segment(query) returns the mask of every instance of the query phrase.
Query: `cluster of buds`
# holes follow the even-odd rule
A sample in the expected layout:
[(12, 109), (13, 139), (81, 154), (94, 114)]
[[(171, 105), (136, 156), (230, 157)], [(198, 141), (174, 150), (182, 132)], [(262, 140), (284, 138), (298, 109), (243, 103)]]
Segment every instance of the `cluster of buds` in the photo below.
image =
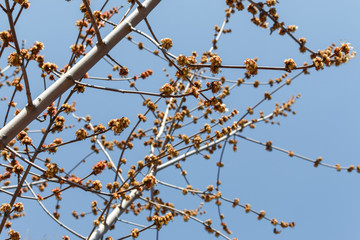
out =
[(14, 173), (19, 175), (23, 173), (24, 169), (22, 165), (17, 161), (16, 160), (12, 160), (11, 162), (11, 166), (12, 166), (11, 172), (15, 172)]
[(168, 159), (172, 159), (170, 158), (175, 157), (179, 155), (179, 152), (175, 150), (175, 148), (169, 143), (165, 145), (167, 153), (169, 154)]
[(207, 86), (207, 87), (211, 89), (212, 93), (216, 93), (221, 90), (221, 88), (222, 82), (220, 81), (214, 81), (210, 83), (208, 81)]
[(57, 188), (52, 189), (52, 191), (55, 197), (58, 201), (62, 200), (62, 197), (60, 196), (62, 192), (61, 192), (60, 188), (57, 187)]
[(223, 113), (227, 110), (226, 105), (221, 101), (223, 100), (213, 97), (210, 100), (210, 105), (213, 106), (213, 109), (218, 112)]
[(319, 70), (324, 68), (323, 62), (321, 58), (320, 57), (316, 57), (312, 59), (314, 65), (316, 70)]
[(15, 3), (17, 3), (26, 9), (30, 7), (30, 4), (28, 0), (14, 0)]
[(93, 133), (100, 133), (106, 131), (106, 129), (104, 125), (100, 123), (99, 124), (95, 126), (93, 131), (95, 132)]
[(8, 235), (9, 235), (11, 240), (20, 240), (21, 238), (21, 237), (20, 233), (12, 229), (8, 231)]
[(145, 176), (143, 180), (142, 181), (142, 182), (147, 190), (151, 189), (156, 183), (156, 179), (155, 176), (151, 175), (146, 175), (148, 176)]
[(73, 182), (81, 185), (82, 183), (81, 178), (78, 177), (74, 175), (72, 175), (67, 179), (71, 182)]
[(10, 204), (6, 203), (2, 204), (0, 207), (0, 211), (6, 213), (6, 212), (10, 212), (11, 211), (11, 207)]
[(76, 91), (78, 93), (84, 93), (85, 89), (85, 86), (81, 84), (76, 84), (75, 88), (74, 86), (74, 91)]
[(181, 66), (196, 64), (197, 63), (196, 59), (194, 55), (187, 57), (181, 54), (175, 59), (177, 60), (177, 64)]
[(50, 163), (46, 164), (47, 169), (45, 173), (44, 172), (45, 177), (50, 178), (54, 177), (58, 172), (59, 170), (57, 164), (53, 163)]
[(193, 55), (186, 58), (186, 63), (190, 65), (196, 64), (197, 62), (196, 57), (195, 59), (195, 55)]
[(146, 122), (147, 119), (146, 118), (143, 114), (138, 114), (138, 116), (137, 116), (139, 119), (140, 120), (143, 122)]
[(256, 75), (258, 73), (258, 69), (257, 69), (258, 67), (256, 61), (257, 63), (257, 58), (253, 58), (255, 59), (246, 59), (244, 62), (244, 63), (246, 66), (246, 70), (247, 70), (249, 74), (254, 75)]
[(0, 38), (2, 42), (4, 47), (10, 46), (8, 45), (10, 44), (8, 43), (13, 42), (12, 36), (11, 35), (9, 31), (3, 31), (1, 32), (0, 33)]
[(291, 70), (297, 69), (296, 68), (297, 66), (294, 60), (290, 58), (291, 59), (287, 59), (284, 61), (285, 65), (286, 71), (291, 72)]
[(161, 45), (164, 49), (169, 50), (173, 45), (172, 39), (168, 38), (163, 38), (165, 39), (161, 39)]
[(75, 134), (76, 134), (76, 139), (81, 140), (83, 140), (87, 138), (88, 134), (86, 130), (82, 128), (78, 130), (77, 130)]
[(123, 66), (121, 67), (120, 67), (119, 71), (119, 75), (123, 77), (128, 75), (129, 73), (129, 71), (127, 67)]
[(76, 111), (75, 110), (75, 106), (73, 105), (67, 104), (69, 103), (66, 103), (62, 104), (61, 108), (64, 112), (68, 114), (68, 113)]
[(104, 23), (103, 25), (102, 20), (103, 19), (107, 20), (111, 18), (114, 13), (118, 13), (118, 9), (115, 7), (113, 7), (113, 9), (108, 10), (110, 11), (106, 11), (102, 13), (102, 12), (97, 10), (93, 12), (93, 14), (97, 23), (98, 26), (104, 27)]
[(64, 127), (65, 119), (63, 116), (59, 116), (57, 117), (56, 117), (53, 129), (52, 128), (52, 132), (58, 131), (58, 132), (62, 131)]
[(97, 10), (93, 12), (93, 15), (96, 20), (99, 21), (101, 20), (102, 15), (101, 11)]
[(22, 63), (23, 62), (22, 57), (21, 55), (15, 52), (11, 53), (8, 57), (8, 63), (12, 66), (19, 67)]
[(186, 56), (185, 56), (181, 54), (175, 59), (177, 60), (177, 64), (181, 66), (182, 66), (186, 65), (187, 61), (187, 60)]
[(185, 79), (190, 76), (190, 69), (188, 67), (184, 67), (182, 68), (176, 72), (176, 77), (180, 78)]
[(84, 28), (88, 27), (88, 22), (83, 19), (79, 20), (77, 20), (75, 25), (78, 26), (79, 31), (80, 30), (84, 27), (86, 27)]
[(209, 60), (211, 63), (210, 70), (213, 74), (217, 74), (219, 71), (219, 67), (220, 67), (222, 62), (221, 58), (217, 55), (212, 56)]
[(152, 75), (153, 73), (154, 72), (150, 69), (149, 69), (145, 71), (140, 74), (140, 78), (144, 79)]
[(70, 48), (72, 52), (73, 53), (77, 56), (83, 55), (84, 54), (86, 50), (86, 46), (82, 44), (77, 44), (79, 45), (72, 44), (70, 47)]
[(31, 145), (32, 143), (32, 139), (29, 137), (25, 131), (21, 131), (17, 136), (17, 138), (20, 142), (21, 144), (26, 145)]
[(183, 140), (186, 145), (190, 143), (190, 139), (187, 135), (183, 134), (185, 135), (181, 135), (182, 140)]
[(107, 162), (105, 161), (100, 161), (98, 162), (92, 167), (94, 175), (100, 174), (107, 166)]
[(113, 119), (108, 122), (108, 126), (111, 127), (111, 130), (114, 131), (115, 134), (117, 134), (121, 133), (124, 129), (128, 127), (130, 123), (130, 120), (128, 118), (124, 117), (123, 117), (119, 119)]
[(14, 78), (12, 82), (11, 83), (12, 87), (13, 85), (17, 91), (22, 91), (23, 89), (23, 84), (20, 83), (20, 78), (16, 78), (18, 77)]
[(152, 217), (152, 222), (153, 220), (158, 230), (161, 229), (162, 225), (167, 225), (171, 219), (172, 221), (173, 219), (173, 214), (170, 212), (165, 215), (163, 216), (158, 216), (156, 215)]
[(203, 132), (205, 132), (209, 134), (211, 133), (211, 127), (207, 122), (201, 130)]
[(200, 136), (199, 135), (195, 135), (192, 141), (194, 145), (195, 148), (199, 149), (200, 147), (201, 142), (202, 140)]
[(159, 165), (163, 162), (155, 155), (149, 156), (148, 155), (144, 157), (145, 163), (149, 164), (150, 163), (155, 165)]
[(303, 36), (302, 38), (301, 38), (298, 40), (300, 44), (299, 51), (302, 53), (306, 52), (306, 46), (305, 48), (306, 40)]
[(132, 238), (134, 239), (138, 237), (140, 232), (137, 228), (133, 228), (135, 229), (132, 229), (131, 234)]
[(170, 96), (175, 90), (175, 89), (171, 84), (167, 83), (163, 85), (159, 90), (162, 94), (166, 96)]
[(47, 74), (51, 73), (51, 72), (56, 70), (57, 69), (57, 65), (54, 63), (47, 62), (42, 65), (42, 70), (46, 72)]
[(150, 110), (154, 112), (157, 108), (157, 105), (154, 103), (148, 98), (149, 99), (147, 99), (143, 102), (143, 106), (144, 106), (146, 105)]
[(47, 108), (47, 113), (44, 113), (44, 115), (48, 115), (53, 116), (55, 115), (57, 111), (56, 112), (56, 107), (54, 106), (54, 102), (48, 107)]
[(275, 6), (277, 1), (275, 0), (267, 0), (265, 4), (269, 7), (274, 6)]
[(92, 182), (92, 188), (97, 191), (100, 191), (102, 187), (102, 185), (100, 181), (98, 180), (96, 180)]
[(36, 41), (31, 48), (29, 48), (30, 53), (31, 51), (31, 59), (35, 59), (35, 56), (39, 54), (40, 51), (44, 49), (44, 44), (41, 42)]
[(266, 22), (267, 18), (267, 15), (265, 11), (261, 11), (258, 17), (255, 17), (255, 15), (252, 19), (251, 17), (251, 20), (254, 24), (258, 26), (266, 29), (267, 27), (268, 29), (268, 23)]
[(319, 50), (318, 53), (315, 53), (311, 55), (312, 60), (316, 70), (320, 70), (324, 68), (324, 65), (329, 66), (333, 64), (337, 66), (341, 64), (345, 63), (355, 56), (355, 52), (352, 52), (352, 48), (350, 44), (348, 43), (343, 43), (342, 42), (341, 47), (337, 47), (333, 48), (333, 46), (331, 46), (324, 50)]
[(44, 62), (45, 61), (44, 56), (40, 55), (37, 55), (35, 59), (36, 63), (37, 61), (40, 68), (41, 66), (41, 69)]
[(54, 141), (47, 146), (45, 144), (43, 147), (48, 149), (46, 150), (50, 153), (56, 153), (58, 148), (57, 149), (57, 145), (62, 144), (63, 142), (61, 138), (57, 138), (53, 140)]
[(247, 11), (254, 15), (257, 14), (258, 11), (254, 4), (249, 4), (247, 8)]

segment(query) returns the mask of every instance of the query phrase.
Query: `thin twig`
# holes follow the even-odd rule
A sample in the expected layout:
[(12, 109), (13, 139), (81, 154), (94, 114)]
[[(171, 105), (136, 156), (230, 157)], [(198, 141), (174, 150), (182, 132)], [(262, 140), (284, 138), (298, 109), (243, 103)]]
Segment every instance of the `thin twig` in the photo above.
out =
[[(103, 86), (94, 85), (77, 81), (75, 81), (75, 83), (88, 87), (97, 89), (110, 91), (122, 93), (133, 94), (139, 94), (151, 96), (164, 97), (178, 98), (193, 95), (193, 93), (188, 93), (176, 95), (167, 95), (160, 93), (156, 93), (140, 91), (135, 91), (119, 89), (116, 89)], [(210, 88), (206, 88), (198, 91), (199, 93), (211, 90)]]
[(98, 27), (93, 14), (89, 5), (88, 1), (86, 0), (82, 0), (84, 4), (89, 15), (90, 19), (95, 31), (96, 36), (98, 41), (97, 43), (98, 45), (102, 45), (103, 43), (101, 35)]
[[(17, 54), (21, 57), (22, 54), (21, 53), (19, 44), (17, 38), (14, 23), (12, 16), (12, 12), (10, 9), (9, 1), (7, 0), (5, 0), (7, 11), (6, 11), (8, 18), (9, 23), (12, 35), (13, 40), (15, 45)], [(29, 108), (32, 108), (33, 106), (31, 94), (30, 87), (27, 74), (26, 69), (24, 65), (23, 61), (21, 61), (21, 67), (23, 74), (24, 81), (26, 90), (26, 93), (28, 105)]]

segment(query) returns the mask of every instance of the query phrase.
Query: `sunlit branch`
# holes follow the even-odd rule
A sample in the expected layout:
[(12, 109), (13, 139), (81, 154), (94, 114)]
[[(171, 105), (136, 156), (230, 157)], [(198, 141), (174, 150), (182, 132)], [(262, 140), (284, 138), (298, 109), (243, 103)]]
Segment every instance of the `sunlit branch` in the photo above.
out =
[[(160, 138), (164, 131), (165, 130), (166, 120), (168, 116), (171, 106), (172, 99), (172, 97), (169, 101), (169, 103), (166, 108), (165, 113), (160, 126), (160, 131), (159, 129), (157, 136), (156, 134), (155, 141), (156, 141)], [(152, 155), (155, 154), (155, 147), (152, 145), (151, 144), (150, 151)]]
[[(155, 53), (155, 52), (144, 46), (143, 45), (143, 49), (152, 54), (158, 57), (167, 62), (168, 62), (166, 58), (158, 54), (158, 52)], [(133, 43), (133, 44), (138, 46), (139, 44), (139, 43), (135, 41), (130, 38), (126, 38), (132, 43)]]
[[(217, 77), (207, 76), (200, 73), (193, 72), (192, 74), (196, 75), (195, 76), (200, 78), (203, 79), (217, 80), (218, 81), (222, 80), (222, 78), (221, 77)], [(239, 80), (235, 80), (225, 79), (225, 82), (238, 84), (239, 82)], [(254, 85), (254, 82), (247, 82), (243, 81), (245, 82), (241, 82), (241, 85)], [(267, 82), (259, 82), (259, 85), (271, 85)]]
[[(280, 67), (262, 66), (258, 66), (257, 69), (260, 70), (265, 70), (284, 71), (290, 71), (286, 68), (284, 67)], [(222, 65), (218, 67), (220, 68), (229, 69), (246, 69), (246, 66), (242, 65)], [(212, 66), (209, 64), (189, 64), (190, 67), (201, 69), (202, 68), (209, 68)], [(314, 64), (310, 64), (312, 65), (303, 66), (294, 68), (293, 70), (302, 70), (311, 68), (315, 67)]]
[[(18, 196), (18, 198), (21, 198), (31, 200), (36, 200), (38, 199), (34, 197), (24, 196), (20, 195), (22, 196)], [(0, 188), (0, 192), (2, 192), (10, 196), (14, 196), (14, 194), (10, 192), (5, 190), (2, 188)]]
[(109, 82), (124, 81), (133, 80), (134, 78), (135, 77), (121, 78), (110, 78), (96, 77), (90, 76), (88, 77), (87, 78), (87, 79), (94, 80), (111, 81)]
[(101, 20), (115, 27), (118, 26), (116, 24), (104, 18), (100, 17)]
[[(118, 222), (120, 222), (131, 225), (139, 227), (145, 228), (146, 226), (132, 222), (126, 220), (120, 219), (118, 219)], [(153, 229), (157, 229), (154, 227), (150, 228)]]
[[(342, 167), (334, 165), (327, 164), (322, 162), (318, 160), (319, 158), (315, 160), (305, 156), (299, 155), (301, 154), (294, 153), (290, 150), (286, 150), (282, 148), (278, 147), (272, 145), (268, 146), (269, 144), (244, 136), (243, 135), (235, 134), (236, 136), (244, 139), (251, 142), (267, 147), (269, 151), (270, 150), (272, 149), (285, 153), (291, 157), (297, 157), (297, 158), (305, 160), (314, 164), (315, 168), (316, 167), (319, 165), (326, 167), (335, 169), (339, 171), (340, 170), (348, 170), (348, 172), (350, 168), (348, 167)], [(360, 170), (360, 168), (358, 168), (358, 173)]]
[[(119, 89), (116, 89), (103, 86), (94, 85), (82, 82), (76, 81), (75, 82), (75, 83), (81, 85), (92, 88), (109, 91), (117, 92), (121, 93), (134, 94), (138, 94), (151, 96), (164, 97), (178, 98), (188, 96), (194, 95), (191, 93), (175, 95), (167, 95), (156, 93), (140, 91), (135, 91)], [(197, 91), (200, 93), (201, 92), (209, 91), (210, 89), (211, 88), (208, 88)]]
[(90, 7), (88, 1), (86, 0), (84, 0), (82, 1), (86, 8), (86, 10), (90, 18), (92, 25), (94, 28), (96, 36), (98, 41), (97, 44), (102, 45), (103, 43), (101, 35), (98, 27), (93, 14)]
[(157, 178), (157, 183), (161, 185), (175, 189), (182, 191), (186, 190), (187, 192), (192, 193), (201, 194), (207, 192), (205, 191), (196, 190), (192, 189), (189, 189), (181, 187), (168, 183), (165, 182), (158, 179)]

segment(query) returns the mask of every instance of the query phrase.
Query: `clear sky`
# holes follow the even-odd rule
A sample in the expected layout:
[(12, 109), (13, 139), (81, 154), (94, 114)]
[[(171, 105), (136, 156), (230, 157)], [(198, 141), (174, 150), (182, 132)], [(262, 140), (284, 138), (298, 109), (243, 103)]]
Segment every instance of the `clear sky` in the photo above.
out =
[[(254, 210), (265, 210), (267, 217), (296, 222), (296, 227), (282, 230), (281, 234), (273, 234), (273, 226), (267, 221), (259, 221), (254, 214), (246, 214), (241, 207), (233, 208), (224, 201), (221, 207), (229, 228), (232, 232), (231, 238), (258, 240), (343, 239), (349, 240), (358, 239), (359, 217), (360, 210), (358, 185), (360, 176), (356, 171), (350, 173), (323, 167), (314, 168), (313, 164), (277, 151), (267, 152), (263, 146), (238, 138), (238, 150), (234, 154), (229, 146), (223, 157), (225, 166), (221, 171), (221, 193), (230, 199), (239, 198), (241, 204), (250, 203)], [(359, 57), (339, 67), (326, 68), (321, 71), (310, 70), (310, 75), (302, 75), (273, 96), (273, 100), (260, 106), (257, 111), (271, 112), (275, 102), (287, 101), (292, 95), (302, 94), (293, 107), (297, 114), (279, 118), (281, 125), (259, 123), (256, 128), (244, 130), (241, 135), (264, 142), (271, 140), (274, 145), (313, 159), (322, 156), (323, 162), (333, 165), (338, 163), (342, 166), (360, 165), (359, 128)], [(309, 48), (313, 50), (324, 49), (333, 43), (350, 42), (356, 51), (360, 46), (360, 34), (358, 30), (360, 2), (356, 0), (317, 0), (289, 1), (281, 0), (277, 6), (280, 19), (287, 25), (297, 25), (296, 38), (305, 37)], [(215, 25), (221, 25), (224, 19), (225, 1), (203, 0), (163, 1), (147, 18), (159, 39), (170, 37), (174, 44), (171, 53), (189, 55), (193, 51), (201, 53), (210, 49)], [(233, 31), (222, 36), (215, 51), (223, 60), (223, 64), (242, 65), (246, 58), (258, 58), (258, 66), (282, 66), (285, 59), (292, 58), (300, 65), (305, 61), (310, 62), (309, 56), (299, 53), (297, 44), (287, 36), (282, 36), (257, 27), (250, 22), (251, 15), (245, 11), (233, 14), (226, 28)], [(80, 1), (53, 0), (49, 1), (33, 0), (29, 9), (24, 11), (16, 26), (20, 39), (26, 39), (26, 46), (31, 46), (34, 41), (42, 41), (45, 45), (44, 53), (46, 60), (64, 67), (70, 56), (69, 48), (76, 38), (75, 20), (82, 18), (78, 8)], [(94, 122), (107, 123), (108, 119), (123, 116), (135, 119), (137, 114), (145, 111), (140, 97), (88, 89), (85, 95), (76, 94), (73, 99), (77, 104), (77, 116), (91, 115)], [(144, 91), (157, 91), (168, 79), (162, 69), (166, 68), (172, 79), (175, 71), (164, 62), (145, 51), (139, 51), (136, 45), (124, 40), (109, 53), (130, 69), (130, 75), (138, 74), (150, 68), (155, 74), (146, 80), (139, 80), (139, 88)], [(13, 228), (19, 231), (25, 240), (61, 239), (61, 235), (69, 235), (72, 240), (77, 238), (67, 233), (43, 213), (40, 207), (30, 201), (22, 200), (25, 205), (26, 218), (13, 220)], [(194, 188), (204, 189), (210, 184), (216, 184), (218, 153), (208, 161), (199, 155), (189, 158), (182, 165), (188, 172), (188, 179)], [(91, 195), (87, 198), (84, 192), (68, 191), (61, 205), (61, 220), (85, 236), (89, 233), (89, 221), (72, 219), (71, 210), (90, 212)], [(205, 231), (202, 225), (191, 220), (184, 224), (180, 216), (160, 231), (160, 239), (216, 239)], [(261, 99), (265, 91), (272, 91), (268, 86), (260, 86), (255, 89), (250, 84), (234, 89), (227, 102), (230, 109), (235, 107), (242, 113)], [(196, 209), (202, 201), (199, 197), (188, 195), (184, 198), (179, 191), (158, 186), (165, 201), (174, 202), (179, 209)], [(88, 146), (78, 144), (65, 148), (52, 158), (70, 168), (88, 153)], [(183, 187), (187, 185), (177, 169), (172, 168), (157, 175), (160, 180)], [(203, 220), (213, 218), (215, 228), (220, 228), (216, 205), (212, 203), (202, 207), (208, 213), (197, 216)], [(43, 84), (38, 71), (29, 69), (29, 74), (34, 97), (41, 93)], [(112, 72), (106, 62), (100, 62), (89, 74), (93, 76), (103, 77)], [(126, 158), (135, 163), (149, 153), (149, 148), (139, 147), (137, 151), (129, 152)], [(216, 77), (224, 76), (231, 81), (243, 77), (244, 70), (225, 70)], [(254, 79), (265, 83), (270, 78), (278, 78), (283, 72), (261, 72)], [(110, 235), (119, 237), (118, 232), (125, 228), (124, 236), (133, 228), (120, 223)], [(155, 49), (146, 39), (133, 33), (134, 42), (143, 42), (148, 48)], [(0, 19), (0, 32), (8, 28), (6, 17), (2, 12)], [(137, 239), (155, 239), (155, 230), (143, 234)], [(120, 15), (127, 9), (127, 1), (109, 1), (115, 6), (124, 5)], [(112, 87), (129, 89), (126, 83), (110, 83)], [(1, 96), (9, 96), (9, 89), (1, 88)], [(91, 156), (92, 163), (105, 158), (103, 156)], [(148, 32), (145, 24), (139, 24), (137, 29)], [(0, 60), (0, 67), (6, 67), (6, 61), (3, 56)], [(5, 113), (5, 104), (0, 106), (0, 117)], [(111, 29), (110, 25), (102, 33), (104, 37)], [(8, 197), (1, 195), (0, 202), (8, 201)], [(142, 215), (139, 224), (148, 224)], [(125, 216), (126, 220), (137, 221), (137, 218)], [(54, 203), (49, 203), (49, 209), (54, 212)], [(24, 101), (19, 100), (19, 108), (24, 107)], [(113, 152), (114, 159), (118, 159), (118, 152)], [(4, 239), (8, 234), (2, 233), (0, 237)], [(88, 80), (94, 84), (103, 84)]]

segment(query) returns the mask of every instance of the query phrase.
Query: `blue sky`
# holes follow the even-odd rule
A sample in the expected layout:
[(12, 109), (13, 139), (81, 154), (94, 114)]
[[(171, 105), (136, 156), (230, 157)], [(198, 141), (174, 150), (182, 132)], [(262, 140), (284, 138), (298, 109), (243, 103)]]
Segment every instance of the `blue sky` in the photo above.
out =
[[(278, 236), (272, 233), (273, 227), (269, 222), (257, 220), (255, 214), (245, 214), (242, 208), (233, 208), (224, 202), (221, 208), (232, 234), (231, 238), (260, 240), (341, 239), (358, 239), (357, 229), (360, 224), (358, 216), (360, 211), (358, 187), (360, 175), (355, 172), (350, 173), (322, 167), (314, 168), (312, 164), (300, 159), (292, 158), (283, 153), (265, 151), (263, 147), (238, 138), (238, 151), (234, 154), (229, 147), (223, 158), (225, 165), (221, 173), (221, 193), (230, 199), (239, 198), (241, 204), (250, 203), (254, 210), (265, 210), (268, 217), (297, 222), (294, 229), (285, 229)], [(264, 142), (271, 140), (274, 145), (314, 159), (322, 155), (324, 163), (334, 164), (338, 163), (342, 166), (359, 165), (359, 91), (359, 59), (355, 58), (340, 67), (332, 67), (318, 72), (312, 69), (310, 75), (301, 76), (274, 96), (272, 101), (260, 106), (258, 110), (271, 111), (275, 103), (286, 101), (293, 95), (302, 94), (293, 108), (298, 114), (280, 119), (281, 125), (260, 124), (254, 129), (245, 129), (242, 135)], [(360, 45), (360, 34), (358, 30), (360, 2), (355, 0), (333, 1), (320, 0), (316, 1), (305, 0), (301, 1), (280, 1), (277, 8), (281, 20), (288, 25), (298, 25), (295, 37), (305, 37), (309, 48), (313, 50), (324, 49), (333, 43), (350, 42), (356, 51)], [(190, 55), (193, 50), (200, 54), (210, 48), (215, 24), (221, 25), (224, 20), (225, 1), (184, 0), (180, 1), (162, 1), (148, 19), (159, 39), (169, 37), (173, 39), (174, 45), (170, 52), (176, 55)], [(226, 28), (231, 28), (232, 32), (220, 38), (216, 52), (223, 58), (223, 64), (243, 64), (244, 59), (258, 57), (258, 64), (266, 66), (283, 66), (284, 59), (293, 58), (299, 65), (311, 59), (298, 52), (298, 45), (288, 37), (275, 34), (269, 35), (269, 31), (258, 28), (250, 22), (251, 15), (244, 11), (233, 14)], [(47, 61), (55, 62), (60, 66), (66, 64), (70, 55), (69, 47), (76, 38), (75, 20), (82, 18), (78, 9), (79, 1), (32, 1), (30, 9), (25, 11), (17, 25), (20, 39), (25, 39), (28, 47), (35, 41), (43, 41), (45, 45), (44, 55)], [(78, 108), (77, 114), (85, 116), (91, 114), (93, 121), (106, 123), (107, 119), (125, 115), (131, 118), (144, 111), (139, 97), (98, 91), (88, 89), (86, 94), (73, 96)], [(139, 89), (157, 91), (167, 80), (163, 68), (172, 76), (175, 71), (146, 51), (139, 51), (136, 46), (124, 40), (109, 53), (122, 64), (129, 67), (131, 74), (138, 74), (149, 68), (153, 69), (154, 75), (144, 81), (140, 80)], [(21, 232), (24, 240), (60, 239), (66, 232), (45, 215), (37, 204), (27, 201), (25, 205), (26, 218), (13, 220), (13, 228)], [(191, 157), (181, 165), (188, 171), (188, 178), (194, 187), (202, 189), (211, 184), (215, 184), (219, 154), (215, 154), (208, 162), (200, 156)], [(84, 235), (89, 234), (89, 221), (82, 220), (74, 221), (71, 216), (71, 210), (90, 211), (91, 196), (81, 192), (71, 191), (63, 197), (60, 219)], [(200, 224), (190, 221), (184, 224), (179, 217), (160, 231), (160, 239), (213, 239)], [(255, 89), (251, 86), (244, 85), (234, 90), (228, 101), (228, 106), (237, 107), (241, 113), (257, 102), (269, 88), (264, 86)], [(196, 209), (202, 200), (189, 195), (184, 198), (180, 192), (159, 186), (163, 198), (178, 205), (178, 209)], [(86, 155), (88, 147), (78, 144), (59, 151), (53, 158), (69, 168)], [(160, 180), (186, 187), (186, 183), (175, 168), (158, 174)], [(43, 87), (37, 70), (30, 72), (33, 97), (41, 93)], [(213, 203), (202, 208), (208, 213), (198, 217), (204, 220), (210, 218), (214, 219), (214, 227), (218, 227), (217, 209)], [(102, 61), (90, 72), (91, 76), (106, 76), (112, 70)], [(140, 146), (136, 152), (129, 152), (127, 158), (136, 162), (149, 152), (147, 148)], [(241, 70), (224, 71), (218, 75), (236, 80), (245, 73)], [(259, 74), (255, 79), (266, 82), (270, 78), (276, 78), (284, 73), (268, 72)], [(111, 236), (120, 237), (117, 233), (124, 229), (126, 234), (133, 228), (119, 223)], [(144, 38), (133, 33), (134, 40), (154, 49)], [(155, 239), (155, 231), (141, 234), (138, 239)], [(8, 29), (2, 13), (0, 30)], [(98, 161), (105, 156), (93, 156), (90, 161)], [(4, 57), (0, 61), (0, 67), (5, 67), (6, 61)], [(141, 24), (137, 28), (147, 32), (146, 26)], [(126, 1), (116, 2), (112, 3), (127, 6)], [(123, 88), (128, 86), (115, 83), (114, 87)], [(112, 27), (108, 27), (102, 33), (104, 37)], [(125, 216), (129, 220), (134, 221), (138, 218)], [(1, 105), (0, 111), (4, 113), (5, 105)], [(4, 88), (1, 95), (9, 95)], [(118, 158), (118, 153), (113, 152), (114, 159)], [(139, 223), (148, 224), (142, 218)], [(49, 209), (54, 210), (50, 202)], [(19, 100), (19, 106), (24, 103)], [(70, 234), (71, 239), (77, 239)]]

